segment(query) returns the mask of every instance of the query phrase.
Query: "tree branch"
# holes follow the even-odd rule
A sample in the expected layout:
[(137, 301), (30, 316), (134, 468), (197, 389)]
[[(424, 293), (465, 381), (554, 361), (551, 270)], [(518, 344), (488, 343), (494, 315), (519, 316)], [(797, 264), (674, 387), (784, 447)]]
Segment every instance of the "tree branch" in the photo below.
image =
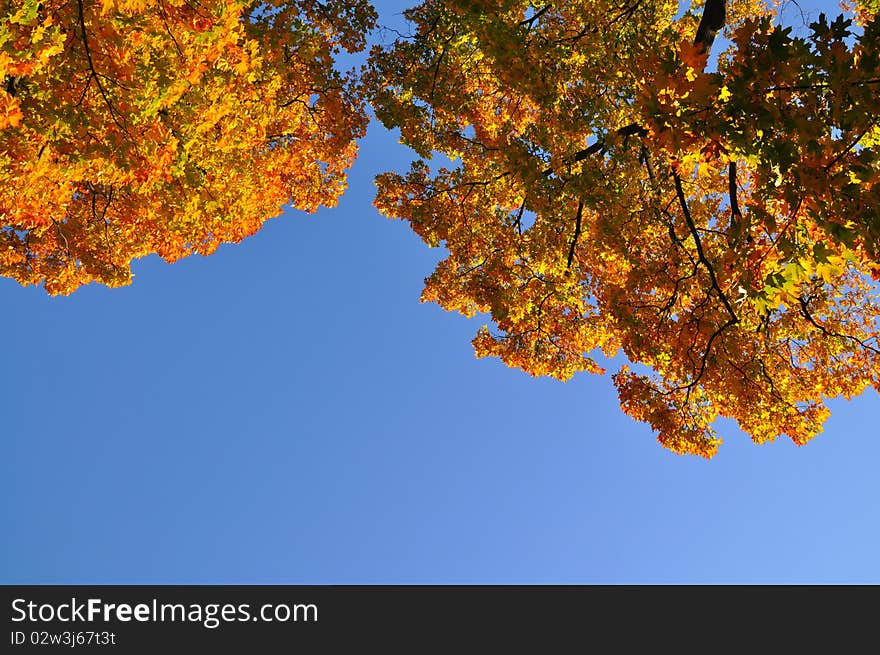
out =
[(522, 235), (522, 219), (525, 208), (525, 196), (520, 206), (517, 214), (515, 222), (516, 227), (519, 234)]
[(673, 175), (675, 183), (676, 191), (686, 223), (695, 242), (699, 261), (702, 263), (708, 272), (712, 288), (714, 289), (731, 318), (730, 324), (734, 324), (740, 322), (726, 296), (720, 287), (713, 266), (705, 254), (699, 234), (691, 216), (682, 187), (680, 176), (674, 170)]
[(702, 16), (699, 24), (694, 42), (695, 45), (699, 45), (704, 53), (709, 51), (714, 41), (717, 32), (721, 30), (725, 24), (726, 20), (726, 0), (707, 0), (705, 4)]
[(731, 161), (729, 165), (728, 177), (729, 179), (729, 197), (731, 208), (733, 215), (741, 220), (742, 216), (738, 203), (737, 172), (737, 165), (735, 161)]
[(82, 0), (77, 0), (78, 12), (78, 19), (81, 30), (83, 44), (91, 74), (90, 79), (94, 78), (101, 95), (108, 107), (111, 117), (116, 124), (124, 133), (128, 134), (127, 128), (123, 125), (117, 117), (117, 111), (113, 106), (100, 80), (100, 76), (96, 71), (89, 46), (84, 16), (84, 12)]
[(566, 270), (566, 276), (570, 271), (570, 270), (574, 255), (576, 246), (581, 232), (583, 207), (583, 201), (579, 201), (576, 216), (576, 221), (575, 230), (568, 254)]
[(735, 161), (729, 162), (728, 179), (728, 192), (731, 211), (731, 224), (727, 234), (728, 245), (732, 248), (736, 247), (742, 238), (744, 229), (744, 219), (738, 203), (737, 166)]
[[(584, 149), (576, 152), (571, 156), (571, 162), (577, 162), (586, 159), (592, 155), (599, 152), (605, 152), (605, 139), (599, 139), (595, 143)], [(630, 124), (617, 130), (614, 134), (619, 137), (640, 136), (646, 136), (647, 130), (641, 126), (635, 123)], [(546, 177), (550, 175), (555, 171), (551, 168), (544, 169), (543, 173)]]
[(552, 5), (546, 5), (539, 10), (529, 18), (524, 20), (520, 21), (519, 25), (524, 26), (530, 29), (536, 21), (538, 21), (542, 15), (551, 9)]
[(830, 162), (823, 168), (826, 172), (835, 166), (846, 154), (850, 152), (873, 127), (876, 121), (871, 121), (859, 135), (841, 152)]
[(823, 325), (817, 322), (808, 309), (809, 298), (798, 297), (802, 315), (816, 328), (825, 335), (857, 342), (861, 347), (880, 356), (880, 350), (866, 343), (857, 337), (836, 332), (828, 329)]

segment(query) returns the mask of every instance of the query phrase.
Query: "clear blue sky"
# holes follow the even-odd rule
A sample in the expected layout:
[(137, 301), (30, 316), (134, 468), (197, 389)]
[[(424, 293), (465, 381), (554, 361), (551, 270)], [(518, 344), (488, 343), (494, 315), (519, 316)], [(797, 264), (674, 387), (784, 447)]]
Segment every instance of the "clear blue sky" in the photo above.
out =
[[(374, 173), (410, 159), (394, 136), (372, 126), (340, 207), (311, 216), (289, 211), (244, 243), (169, 266), (153, 257), (137, 262), (135, 285), (113, 291), (93, 285), (62, 299), (0, 279), (2, 370), (0, 392), (7, 409), (0, 428), (0, 483), (3, 496), (0, 583), (443, 583), (880, 582), (880, 433), (880, 402), (874, 391), (850, 402), (835, 402), (825, 433), (800, 450), (786, 441), (757, 448), (731, 425), (723, 426), (726, 442), (713, 462), (673, 455), (656, 444), (649, 428), (622, 415), (609, 379), (583, 375), (566, 384), (531, 378), (494, 360), (475, 360), (469, 341), (481, 323), (417, 302), (424, 278), (443, 253), (427, 249), (404, 223), (383, 219), (372, 207)], [(379, 3), (386, 24), (399, 4)]]

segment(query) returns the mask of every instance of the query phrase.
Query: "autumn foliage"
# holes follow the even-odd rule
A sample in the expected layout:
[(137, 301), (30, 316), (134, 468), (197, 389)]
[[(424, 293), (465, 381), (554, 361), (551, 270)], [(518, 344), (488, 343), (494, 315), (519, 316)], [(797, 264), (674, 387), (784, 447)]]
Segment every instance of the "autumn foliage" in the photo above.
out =
[[(677, 452), (712, 457), (721, 441), (711, 426), (719, 416), (732, 419), (759, 444), (783, 435), (802, 445), (821, 432), (829, 399), (880, 387), (877, 280), (880, 276), (880, 41), (876, 0), (855, 3), (855, 21), (821, 18), (786, 28), (760, 0), (710, 0), (679, 16), (678, 0), (571, 0), (536, 4), (523, 0), (426, 0), (405, 13), (413, 32), (373, 51), (363, 79), (333, 71), (334, 53), (362, 49), (376, 14), (364, 0), (245, 2), (241, 0), (16, 1), (0, 25), (0, 215), (0, 274), (62, 294), (94, 279), (110, 286), (129, 282), (131, 259), (155, 252), (170, 261), (244, 238), (287, 204), (309, 211), (336, 203), (366, 124), (363, 93), (418, 157), (408, 172), (385, 172), (377, 178), (377, 208), (385, 215), (406, 220), (429, 246), (443, 246), (449, 253), (427, 280), (422, 299), (488, 321), (473, 341), (478, 356), (494, 356), (529, 373), (567, 379), (581, 371), (604, 373), (603, 363), (621, 352), (628, 361), (612, 375), (624, 411), (654, 428), (662, 445)], [(730, 45), (708, 64), (715, 33), (720, 29)]]
[[(699, 11), (676, 18), (679, 3), (667, 0), (620, 3), (601, 0), (539, 4), (516, 0), (481, 2), (428, 0), (409, 12), (413, 35), (372, 53), (376, 115), (420, 155), (407, 173), (381, 174), (376, 205), (385, 215), (405, 219), (430, 246), (444, 246), (450, 254), (427, 280), (422, 299), (468, 315), (486, 313), (495, 325), (481, 329), (473, 341), (478, 356), (494, 356), (531, 374), (567, 379), (579, 371), (602, 372), (597, 356), (624, 353), (629, 363), (612, 375), (624, 411), (654, 428), (662, 444), (675, 452), (712, 457), (721, 441), (711, 426), (717, 417), (732, 418), (759, 444), (784, 434), (803, 445), (819, 432), (828, 413), (825, 399), (880, 387), (877, 278), (880, 256), (880, 92), (879, 29), (867, 13), (864, 30), (856, 32), (848, 21), (820, 18), (797, 34), (775, 22), (769, 9), (755, 3), (735, 2), (727, 7), (727, 35), (734, 42), (710, 71), (704, 46), (694, 43)], [(454, 163), (430, 163), (439, 152)]]
[(361, 49), (375, 12), (363, 1), (271, 0), (259, 3), (242, 0), (11, 0), (0, 25), (0, 203), (0, 273), (26, 284), (43, 284), (51, 294), (68, 293), (93, 279), (114, 287), (131, 281), (130, 260), (155, 252), (169, 262), (193, 253), (210, 254), (223, 242), (236, 242), (251, 234), (288, 204), (307, 211), (334, 204), (345, 188), (345, 171), (356, 156), (355, 139), (363, 134), (367, 121), (352, 79), (333, 71), (334, 52)]

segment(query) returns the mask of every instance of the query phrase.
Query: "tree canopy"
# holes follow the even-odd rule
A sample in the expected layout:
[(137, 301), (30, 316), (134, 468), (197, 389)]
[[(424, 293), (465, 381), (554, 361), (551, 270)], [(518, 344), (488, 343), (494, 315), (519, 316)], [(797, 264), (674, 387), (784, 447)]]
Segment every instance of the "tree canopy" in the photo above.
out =
[(376, 13), (364, 0), (265, 0), (156, 0), (10, 0), (0, 26), (0, 170), (0, 273), (26, 284), (42, 283), (51, 294), (68, 293), (93, 279), (113, 287), (131, 281), (130, 260), (155, 252), (169, 262), (193, 253), (210, 254), (223, 242), (236, 242), (256, 231), (288, 203), (307, 211), (334, 204), (345, 188), (345, 172), (356, 156), (355, 139), (364, 133), (367, 117), (353, 78), (333, 69), (334, 53), (362, 49)]
[[(624, 353), (629, 362), (612, 375), (624, 412), (651, 425), (662, 444), (674, 451), (712, 457), (721, 442), (711, 426), (717, 417), (733, 418), (758, 443), (784, 435), (801, 445), (819, 433), (828, 414), (825, 399), (880, 387), (880, 346), (877, 337), (880, 226), (879, 93), (878, 30), (870, 8), (863, 9), (864, 28), (856, 30), (849, 20), (818, 18), (800, 35), (774, 21), (772, 11), (758, 3), (735, 0), (726, 10), (725, 33), (733, 44), (718, 56), (716, 70), (707, 69), (707, 48), (718, 25), (701, 25), (693, 10), (677, 17), (678, 3), (666, 0), (587, 0), (541, 4), (512, 0), (485, 2), (428, 0), (408, 12), (414, 33), (371, 55), (377, 116), (421, 156), (406, 174), (391, 172), (379, 176), (377, 206), (386, 215), (405, 219), (430, 246), (443, 245), (450, 254), (427, 280), (422, 299), (468, 315), (488, 313), (494, 325), (480, 330), (473, 342), (478, 356), (494, 356), (531, 374), (567, 379), (579, 371), (602, 372), (595, 353)], [(428, 161), (440, 152), (455, 164), (432, 167)]]
[(362, 50), (377, 14), (365, 0), (156, 0), (45, 0), (12, 0), (0, 25), (0, 215), (0, 274), (62, 294), (94, 280), (112, 286), (129, 283), (131, 259), (155, 252), (170, 262), (250, 235), (287, 203), (307, 211), (336, 203), (366, 124), (365, 100), (418, 156), (408, 171), (380, 174), (376, 207), (385, 215), (406, 220), (428, 245), (445, 247), (449, 255), (427, 280), (422, 300), (490, 320), (473, 341), (478, 356), (494, 356), (528, 373), (566, 380), (579, 371), (603, 373), (602, 361), (622, 352), (628, 362), (612, 374), (624, 412), (651, 425), (664, 447), (711, 458), (721, 442), (712, 425), (717, 417), (732, 418), (758, 443), (784, 435), (803, 445), (823, 429), (827, 399), (880, 387), (877, 280), (880, 276), (880, 62), (877, 0), (860, 2), (849, 19), (820, 16), (807, 25), (783, 25), (761, 0), (709, 0), (682, 13), (676, 0), (570, 0), (537, 4), (520, 0), (427, 0), (405, 12), (413, 32), (372, 50), (364, 76), (334, 70), (335, 54)]

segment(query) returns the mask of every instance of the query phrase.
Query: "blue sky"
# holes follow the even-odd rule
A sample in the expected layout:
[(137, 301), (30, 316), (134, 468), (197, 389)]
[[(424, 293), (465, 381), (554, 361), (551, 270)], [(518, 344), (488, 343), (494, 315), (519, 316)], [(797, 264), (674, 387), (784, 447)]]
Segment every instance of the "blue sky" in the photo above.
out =
[[(0, 387), (7, 409), (0, 433), (0, 486), (3, 496), (0, 583), (379, 583), (880, 582), (880, 491), (877, 393), (835, 403), (824, 433), (802, 449), (784, 441), (757, 448), (731, 425), (721, 426), (726, 442), (712, 462), (673, 455), (656, 444), (649, 428), (622, 415), (609, 379), (585, 374), (567, 383), (533, 379), (492, 359), (475, 360), (469, 341), (481, 323), (418, 302), (423, 280), (443, 253), (427, 249), (405, 224), (381, 218), (372, 207), (374, 173), (407, 164), (410, 155), (376, 124), (370, 128), (340, 207), (311, 216), (289, 211), (246, 242), (169, 266), (152, 257), (135, 264), (135, 285), (113, 291), (93, 285), (62, 299), (1, 279), (3, 366)], [(384, 21), (396, 5), (379, 2)]]

